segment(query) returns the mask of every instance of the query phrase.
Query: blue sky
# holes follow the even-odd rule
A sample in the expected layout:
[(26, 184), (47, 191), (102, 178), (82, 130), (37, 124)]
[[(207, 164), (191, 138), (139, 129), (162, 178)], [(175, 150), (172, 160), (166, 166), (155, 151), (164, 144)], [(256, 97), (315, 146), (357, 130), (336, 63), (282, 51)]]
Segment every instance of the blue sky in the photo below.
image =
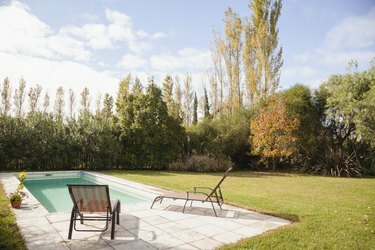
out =
[[(73, 88), (78, 94), (85, 85), (90, 88), (92, 96), (105, 92), (116, 94), (119, 80), (129, 72), (140, 77), (145, 84), (147, 76), (154, 75), (158, 83), (167, 74), (183, 76), (188, 72), (192, 74), (194, 87), (200, 94), (205, 73), (210, 67), (210, 44), (212, 40), (212, 27), (222, 31), (224, 10), (229, 6), (242, 17), (250, 17), (251, 13), (247, 1), (201, 0), (178, 1), (172, 0), (101, 0), (90, 0), (8, 1), (0, 0), (0, 78), (9, 77), (14, 90), (20, 77), (24, 77), (29, 87), (39, 83), (45, 91), (54, 92), (56, 87)], [(284, 65), (281, 71), (281, 88), (284, 89), (298, 82), (315, 88), (330, 75), (336, 73), (344, 73), (348, 60), (353, 59), (358, 61), (360, 69), (367, 69), (371, 59), (375, 57), (375, 2), (368, 0), (343, 0), (315, 1), (289, 0), (284, 2), (279, 24), (280, 40), (284, 53)]]

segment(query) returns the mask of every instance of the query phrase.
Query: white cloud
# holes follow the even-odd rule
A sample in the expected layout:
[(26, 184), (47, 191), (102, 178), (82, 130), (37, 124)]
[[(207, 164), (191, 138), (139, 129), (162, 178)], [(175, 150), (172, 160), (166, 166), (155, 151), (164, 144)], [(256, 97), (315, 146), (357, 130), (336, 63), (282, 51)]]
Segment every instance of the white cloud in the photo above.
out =
[(136, 35), (140, 38), (148, 38), (149, 36), (149, 35), (146, 31), (142, 30), (140, 30), (136, 32)]
[(125, 14), (114, 10), (106, 10), (106, 19), (110, 22), (108, 25), (96, 23), (91, 23), (80, 26), (66, 26), (60, 29), (60, 33), (62, 34), (74, 36), (87, 42), (88, 46), (94, 49), (112, 49), (117, 48), (117, 42), (127, 42), (129, 50), (135, 53), (140, 53), (152, 48), (151, 40), (161, 39), (164, 35), (164, 33), (160, 32), (150, 35), (146, 32), (142, 30), (135, 32), (132, 23), (131, 18)]
[(322, 81), (327, 80), (330, 74), (344, 73), (346, 66), (350, 60), (354, 59), (359, 63), (360, 67), (364, 69), (375, 56), (375, 52), (374, 48), (375, 42), (375, 8), (371, 8), (367, 15), (346, 18), (330, 29), (326, 34), (324, 42), (319, 47), (303, 53), (294, 55), (294, 59), (301, 65), (297, 67), (289, 68), (284, 69), (281, 75), (281, 81), (284, 87), (295, 83), (289, 81), (296, 78), (292, 75), (298, 76), (300, 82), (314, 88), (318, 87)]
[[(310, 66), (296, 66), (292, 67), (287, 67), (282, 70), (281, 75), (281, 80), (280, 80), (282, 87), (289, 87), (297, 83), (301, 83), (305, 85), (309, 86), (312, 88), (317, 88), (322, 81), (327, 77), (324, 73)], [(298, 79), (298, 82), (295, 82), (295, 79)]]
[(293, 56), (298, 61), (304, 63), (312, 63), (310, 62), (320, 63), (329, 66), (342, 66), (348, 63), (352, 59), (356, 60), (361, 63), (368, 63), (375, 55), (373, 48), (375, 44), (375, 7), (369, 11), (367, 15), (347, 18), (330, 29), (325, 36), (325, 40), (321, 47)]
[(93, 95), (95, 92), (115, 94), (117, 90), (119, 81), (116, 77), (112, 76), (110, 72), (103, 72), (97, 71), (90, 67), (76, 62), (68, 61), (56, 61), (48, 59), (39, 58), (22, 55), (16, 55), (0, 52), (0, 65), (2, 65), (2, 69), (0, 72), (0, 79), (9, 78), (13, 87), (17, 87), (18, 81), (22, 76), (26, 81), (28, 87), (40, 84), (44, 90), (49, 89), (50, 93), (50, 96), (54, 96), (54, 93), (57, 87), (63, 86), (66, 92), (71, 87), (77, 95), (81, 92), (84, 87), (88, 87), (92, 92)]
[(88, 61), (92, 54), (87, 50), (84, 48), (84, 44), (82, 42), (75, 40), (70, 37), (61, 35), (56, 35), (58, 36), (51, 36), (46, 39), (46, 41), (48, 48), (56, 54), (60, 54), (62, 56), (70, 55), (75, 59), (81, 61)]
[(345, 19), (339, 24), (335, 26), (326, 34), (325, 47), (328, 49), (358, 48), (368, 47), (375, 44), (375, 8), (372, 8), (366, 16), (353, 17), (349, 17)]
[(153, 47), (151, 43), (150, 42), (138, 41), (132, 41), (129, 43), (129, 47), (130, 51), (134, 52), (135, 53), (141, 53), (147, 51), (148, 51)]
[(102, 24), (86, 24), (81, 27), (73, 26), (67, 26), (60, 29), (60, 34), (66, 36), (73, 36), (77, 38), (80, 38), (86, 41), (88, 46), (94, 49), (105, 49), (114, 48), (110, 36), (108, 36), (108, 27)]
[(131, 18), (125, 14), (117, 11), (107, 9), (106, 12), (106, 16), (108, 20), (114, 24), (121, 26), (123, 26), (127, 27), (132, 25), (131, 22)]
[(0, 6), (0, 13), (1, 18), (0, 27), (0, 51), (5, 52), (48, 58), (52, 58), (56, 59), (66, 57), (76, 60), (88, 60), (92, 54), (89, 51), (85, 49), (83, 43), (65, 36), (55, 35), (53, 31), (49, 26), (42, 22), (35, 16), (30, 13), (25, 5), (15, 1), (14, 1), (8, 6)]
[(343, 52), (345, 51), (339, 52), (328, 52), (326, 51), (321, 54), (324, 61), (327, 65), (332, 65), (336, 66), (343, 65), (347, 65), (349, 61), (353, 59), (358, 61), (359, 63), (368, 64), (371, 60), (371, 59), (375, 57), (375, 51), (368, 50), (366, 51), (351, 51)]
[(139, 56), (137, 55), (131, 54), (127, 54), (123, 56), (121, 60), (117, 65), (117, 66), (130, 70), (144, 67), (147, 65), (147, 61)]
[(165, 74), (169, 74), (172, 72), (204, 72), (210, 67), (211, 61), (210, 56), (210, 52), (205, 50), (200, 50), (189, 48), (185, 48), (178, 51), (174, 54), (170, 53), (164, 54), (155, 54), (151, 56), (147, 60), (139, 55), (131, 54), (127, 54), (123, 56), (121, 60), (117, 64), (117, 66), (122, 67), (126, 69), (147, 68), (152, 75), (154, 71), (155, 72), (162, 72)]
[(158, 32), (151, 35), (151, 40), (158, 40), (163, 38), (167, 36), (166, 34), (161, 32)]
[(294, 56), (294, 59), (302, 63), (319, 63), (328, 66), (341, 66), (345, 65), (352, 59), (356, 60), (361, 63), (361, 62), (365, 64), (370, 63), (371, 59), (375, 57), (375, 51), (371, 50), (355, 50), (339, 51), (323, 49), (318, 48), (312, 51), (299, 54)]
[(117, 65), (118, 66), (132, 73), (133, 76), (138, 76), (143, 84), (147, 84), (148, 82), (147, 78), (154, 75), (156, 83), (161, 84), (165, 76), (168, 75), (174, 76), (179, 75), (181, 86), (186, 73), (192, 74), (192, 81), (194, 89), (196, 90), (198, 95), (202, 95), (203, 91), (202, 87), (202, 83), (205, 73), (210, 66), (211, 62), (209, 51), (190, 48), (184, 48), (175, 53), (155, 54), (148, 58), (142, 57), (140, 55), (132, 54), (125, 54)]
[(143, 30), (140, 30), (136, 32), (136, 35), (140, 38), (148, 38), (152, 40), (159, 40), (167, 36), (168, 35), (162, 32), (157, 32), (153, 34), (150, 35), (150, 34)]
[(210, 56), (210, 52), (207, 50), (200, 50), (189, 48), (185, 48), (179, 51), (178, 51), (176, 55), (170, 54), (163, 54), (155, 55), (151, 56), (150, 61), (150, 67), (155, 70), (167, 72), (172, 71), (184, 70), (186, 72), (190, 72), (199, 70), (200, 71), (205, 71), (208, 67), (211, 61)]
[[(131, 18), (123, 13), (112, 10), (106, 10), (105, 14), (107, 22), (98, 22), (97, 16), (83, 15), (79, 16), (91, 22), (79, 26), (75, 25), (66, 25), (56, 30), (36, 17), (26, 5), (16, 1), (7, 6), (0, 6), (0, 63), (1, 67), (0, 78), (10, 77), (12, 84), (16, 84), (20, 77), (24, 77), (29, 86), (39, 83), (44, 90), (49, 89), (52, 96), (58, 86), (63, 85), (65, 89), (73, 88), (77, 94), (86, 86), (94, 93), (98, 92), (115, 94), (119, 80), (113, 74), (124, 74), (123, 69), (127, 70), (140, 77), (143, 83), (147, 85), (147, 78), (153, 74), (158, 82), (161, 83), (166, 74), (180, 75), (181, 83), (186, 72), (191, 72), (193, 79), (193, 84), (200, 89), (203, 75), (211, 61), (209, 51), (190, 48), (185, 48), (175, 52), (168, 52), (161, 54), (156, 52), (147, 57), (145, 52), (152, 49), (155, 41), (170, 36), (162, 32), (149, 33), (141, 29), (137, 31), (134, 30)], [(124, 47), (129, 50), (117, 64), (117, 69), (112, 67), (111, 72), (97, 70), (90, 66), (109, 68), (108, 62), (104, 62), (94, 57), (95, 50), (102, 49), (115, 49)]]

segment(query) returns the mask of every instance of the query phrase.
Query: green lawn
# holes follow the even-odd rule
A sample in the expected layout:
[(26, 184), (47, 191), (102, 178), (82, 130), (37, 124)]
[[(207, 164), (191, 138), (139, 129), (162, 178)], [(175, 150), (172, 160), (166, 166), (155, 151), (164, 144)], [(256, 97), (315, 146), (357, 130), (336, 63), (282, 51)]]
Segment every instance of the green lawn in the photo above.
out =
[[(375, 178), (356, 179), (352, 178), (335, 178), (289, 174), (278, 174), (243, 172), (233, 172), (224, 182), (222, 188), (224, 197), (228, 203), (254, 210), (278, 215), (281, 217), (293, 219), (296, 223), (284, 228), (249, 239), (245, 240), (240, 243), (224, 247), (225, 250), (234, 248), (243, 249), (351, 249), (375, 249)], [(104, 173), (139, 182), (169, 189), (182, 191), (190, 190), (192, 186), (215, 186), (222, 174), (206, 174), (148, 171), (105, 171)]]
[(13, 213), (9, 204), (9, 201), (5, 195), (3, 187), (0, 182), (0, 249), (26, 249), (25, 245), (19, 232), (15, 221), (15, 217)]

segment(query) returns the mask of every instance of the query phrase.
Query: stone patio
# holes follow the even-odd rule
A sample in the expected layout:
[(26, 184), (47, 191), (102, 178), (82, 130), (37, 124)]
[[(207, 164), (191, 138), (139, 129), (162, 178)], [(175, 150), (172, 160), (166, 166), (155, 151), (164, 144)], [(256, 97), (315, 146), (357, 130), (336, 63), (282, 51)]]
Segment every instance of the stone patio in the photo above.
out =
[[(223, 210), (217, 209), (218, 217), (215, 218), (211, 205), (195, 202), (192, 207), (187, 207), (184, 214), (182, 212), (184, 201), (164, 200), (162, 204), (156, 203), (153, 209), (150, 209), (151, 202), (132, 205), (121, 203), (122, 211), (120, 215), (120, 225), (116, 225), (115, 239), (110, 241), (110, 229), (104, 232), (73, 232), (72, 240), (67, 240), (69, 224), (70, 213), (49, 213), (31, 194), (23, 203), (21, 209), (13, 209), (17, 219), (17, 224), (24, 239), (28, 249), (213, 249), (222, 245), (236, 242), (241, 239), (251, 237), (290, 224), (288, 220), (261, 214), (232, 206), (223, 204)], [(7, 193), (14, 191), (19, 181), (12, 175), (1, 173), (0, 179)], [(105, 222), (97, 222), (91, 221), (84, 225), (76, 224), (80, 228), (103, 228)], [(155, 190), (154, 186), (149, 188)]]

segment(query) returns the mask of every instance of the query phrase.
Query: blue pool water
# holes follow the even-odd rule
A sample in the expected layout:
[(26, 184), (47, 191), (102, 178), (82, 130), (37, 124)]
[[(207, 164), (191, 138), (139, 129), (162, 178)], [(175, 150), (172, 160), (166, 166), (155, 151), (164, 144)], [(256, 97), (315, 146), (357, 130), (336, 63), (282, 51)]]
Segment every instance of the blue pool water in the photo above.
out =
[[(68, 191), (67, 184), (101, 184), (83, 176), (76, 176), (72, 177), (47, 178), (49, 177), (34, 179), (26, 179), (24, 185), (40, 203), (50, 212), (71, 211), (73, 205)], [(147, 199), (128, 193), (127, 193), (111, 188), (111, 185), (109, 185), (110, 191), (110, 196), (111, 200), (118, 199), (120, 200), (122, 204), (133, 204), (147, 201)]]

